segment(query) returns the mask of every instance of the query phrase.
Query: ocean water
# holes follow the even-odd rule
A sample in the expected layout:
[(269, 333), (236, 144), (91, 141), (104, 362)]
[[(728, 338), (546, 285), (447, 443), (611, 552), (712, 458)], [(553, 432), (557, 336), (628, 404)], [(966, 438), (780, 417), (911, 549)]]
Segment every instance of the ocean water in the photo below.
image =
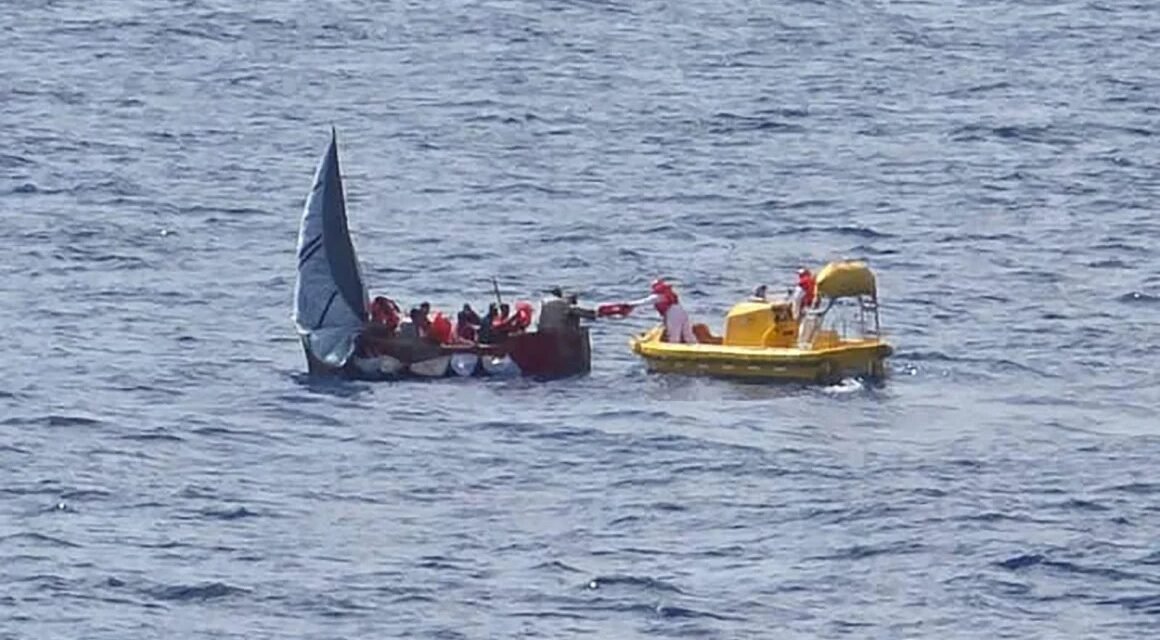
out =
[[(1146, 638), (1160, 635), (1160, 375), (1160, 150), (1160, 6), (1147, 2), (601, 1), (272, 2), (43, 0), (0, 5), (0, 336), (0, 638), (1102, 638)], [(897, 350), (885, 385), (776, 386), (647, 375), (626, 338), (653, 322), (647, 315), (595, 325), (592, 375), (544, 384), (514, 380), (368, 384), (310, 379), (290, 323), (298, 217), (331, 126), (337, 127), (354, 239), (371, 291), (447, 309), (488, 303), (493, 274), (512, 299), (561, 283), (594, 302), (641, 296), (655, 275), (674, 277), (693, 317), (713, 324), (757, 283), (789, 288), (797, 266), (843, 257), (867, 259), (879, 274), (885, 326)]]

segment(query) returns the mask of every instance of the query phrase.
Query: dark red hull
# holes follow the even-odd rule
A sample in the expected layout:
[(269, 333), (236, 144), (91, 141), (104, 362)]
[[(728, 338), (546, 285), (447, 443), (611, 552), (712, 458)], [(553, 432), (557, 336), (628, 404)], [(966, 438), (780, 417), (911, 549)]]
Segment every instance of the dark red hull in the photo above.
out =
[(588, 373), (591, 369), (591, 352), (589, 335), (587, 328), (582, 328), (577, 332), (539, 332), (525, 334), (511, 338), (504, 346), (508, 348), (508, 354), (520, 368), (523, 375), (544, 378), (566, 377)]

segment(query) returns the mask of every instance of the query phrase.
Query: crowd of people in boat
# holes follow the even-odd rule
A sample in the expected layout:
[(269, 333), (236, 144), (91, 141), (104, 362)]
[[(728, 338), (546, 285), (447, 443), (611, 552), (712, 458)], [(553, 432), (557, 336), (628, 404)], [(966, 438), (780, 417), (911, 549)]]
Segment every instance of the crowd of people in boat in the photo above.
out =
[[(425, 301), (410, 309), (405, 318), (398, 303), (388, 297), (380, 295), (372, 299), (370, 307), (370, 322), (381, 332), (389, 336), (407, 337), (444, 345), (481, 345), (502, 343), (506, 339), (532, 330), (535, 309), (531, 302), (523, 300), (515, 302), (514, 306), (499, 301), (491, 303), (482, 316), (469, 304), (464, 304), (453, 320), (441, 311), (433, 311), (430, 303)], [(596, 312), (579, 307), (576, 294), (565, 294), (559, 286), (547, 291), (551, 296), (542, 301), (538, 331), (557, 331), (580, 330), (580, 319), (597, 317)]]
[[(408, 337), (443, 345), (482, 345), (503, 343), (507, 338), (531, 331), (536, 308), (529, 302), (520, 299), (512, 306), (499, 301), (490, 304), (482, 316), (469, 304), (464, 304), (453, 320), (442, 312), (433, 310), (428, 302), (423, 302), (409, 310), (405, 318), (397, 302), (381, 294), (373, 299), (370, 306), (371, 323), (390, 336)], [(559, 286), (546, 290), (549, 296), (542, 301), (538, 331), (579, 331), (581, 319), (626, 316), (638, 308), (651, 305), (658, 313), (665, 328), (663, 339), (668, 342), (695, 344), (701, 340), (673, 285), (662, 279), (652, 281), (649, 296), (627, 302), (601, 304), (593, 311), (579, 306), (576, 294), (566, 294)], [(794, 317), (798, 318), (817, 301), (815, 278), (808, 268), (798, 269), (798, 281), (790, 293)], [(766, 288), (763, 284), (754, 290), (753, 299), (766, 300)]]

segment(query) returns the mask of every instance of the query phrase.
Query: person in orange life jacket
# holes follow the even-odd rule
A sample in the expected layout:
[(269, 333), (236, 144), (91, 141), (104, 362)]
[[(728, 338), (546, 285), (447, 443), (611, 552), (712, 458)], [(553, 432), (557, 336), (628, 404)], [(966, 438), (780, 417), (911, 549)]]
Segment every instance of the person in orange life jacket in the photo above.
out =
[(531, 326), (535, 312), (533, 304), (527, 301), (517, 301), (516, 308), (515, 319), (513, 323), (516, 329), (522, 332)]
[[(515, 313), (503, 320), (497, 329), (501, 333), (507, 335), (522, 333), (531, 325), (534, 313), (534, 308), (532, 304), (526, 301), (517, 301), (515, 307)], [(502, 311), (506, 305), (501, 305), (501, 313)]]
[(803, 267), (798, 269), (798, 282), (792, 294), (792, 299), (795, 317), (802, 317), (806, 311), (814, 306), (817, 298), (816, 293), (816, 281), (809, 269)]
[(450, 344), (454, 339), (454, 334), (452, 324), (450, 320), (440, 312), (437, 312), (431, 320), (427, 334), (428, 338), (440, 344)]
[(665, 329), (663, 341), (674, 343), (696, 344), (698, 342), (692, 330), (692, 324), (688, 314), (680, 304), (678, 296), (673, 287), (662, 279), (656, 279), (651, 286), (651, 294), (642, 299), (625, 303), (599, 305), (597, 314), (603, 317), (617, 315), (628, 315), (637, 307), (649, 304), (653, 305), (662, 318)]

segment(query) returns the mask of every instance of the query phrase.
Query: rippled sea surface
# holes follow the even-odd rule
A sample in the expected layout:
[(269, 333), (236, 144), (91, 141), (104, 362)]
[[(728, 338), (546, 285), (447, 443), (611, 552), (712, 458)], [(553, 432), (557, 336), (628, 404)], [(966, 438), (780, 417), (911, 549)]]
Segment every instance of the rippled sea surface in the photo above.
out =
[[(673, 638), (1145, 638), (1160, 635), (1160, 244), (1160, 7), (1147, 2), (652, 1), (288, 2), (38, 0), (0, 3), (0, 336), (0, 638)], [(648, 375), (627, 348), (627, 336), (653, 322), (647, 315), (595, 326), (592, 375), (544, 384), (513, 380), (390, 384), (337, 383), (309, 379), (290, 321), (297, 221), (331, 125), (337, 127), (354, 236), (371, 290), (445, 309), (488, 302), (493, 273), (512, 299), (560, 283), (597, 302), (641, 295), (656, 274), (674, 276), (692, 314), (714, 323), (758, 282), (788, 288), (798, 264), (864, 257), (879, 271), (884, 321), (898, 350), (884, 386), (784, 387)]]

